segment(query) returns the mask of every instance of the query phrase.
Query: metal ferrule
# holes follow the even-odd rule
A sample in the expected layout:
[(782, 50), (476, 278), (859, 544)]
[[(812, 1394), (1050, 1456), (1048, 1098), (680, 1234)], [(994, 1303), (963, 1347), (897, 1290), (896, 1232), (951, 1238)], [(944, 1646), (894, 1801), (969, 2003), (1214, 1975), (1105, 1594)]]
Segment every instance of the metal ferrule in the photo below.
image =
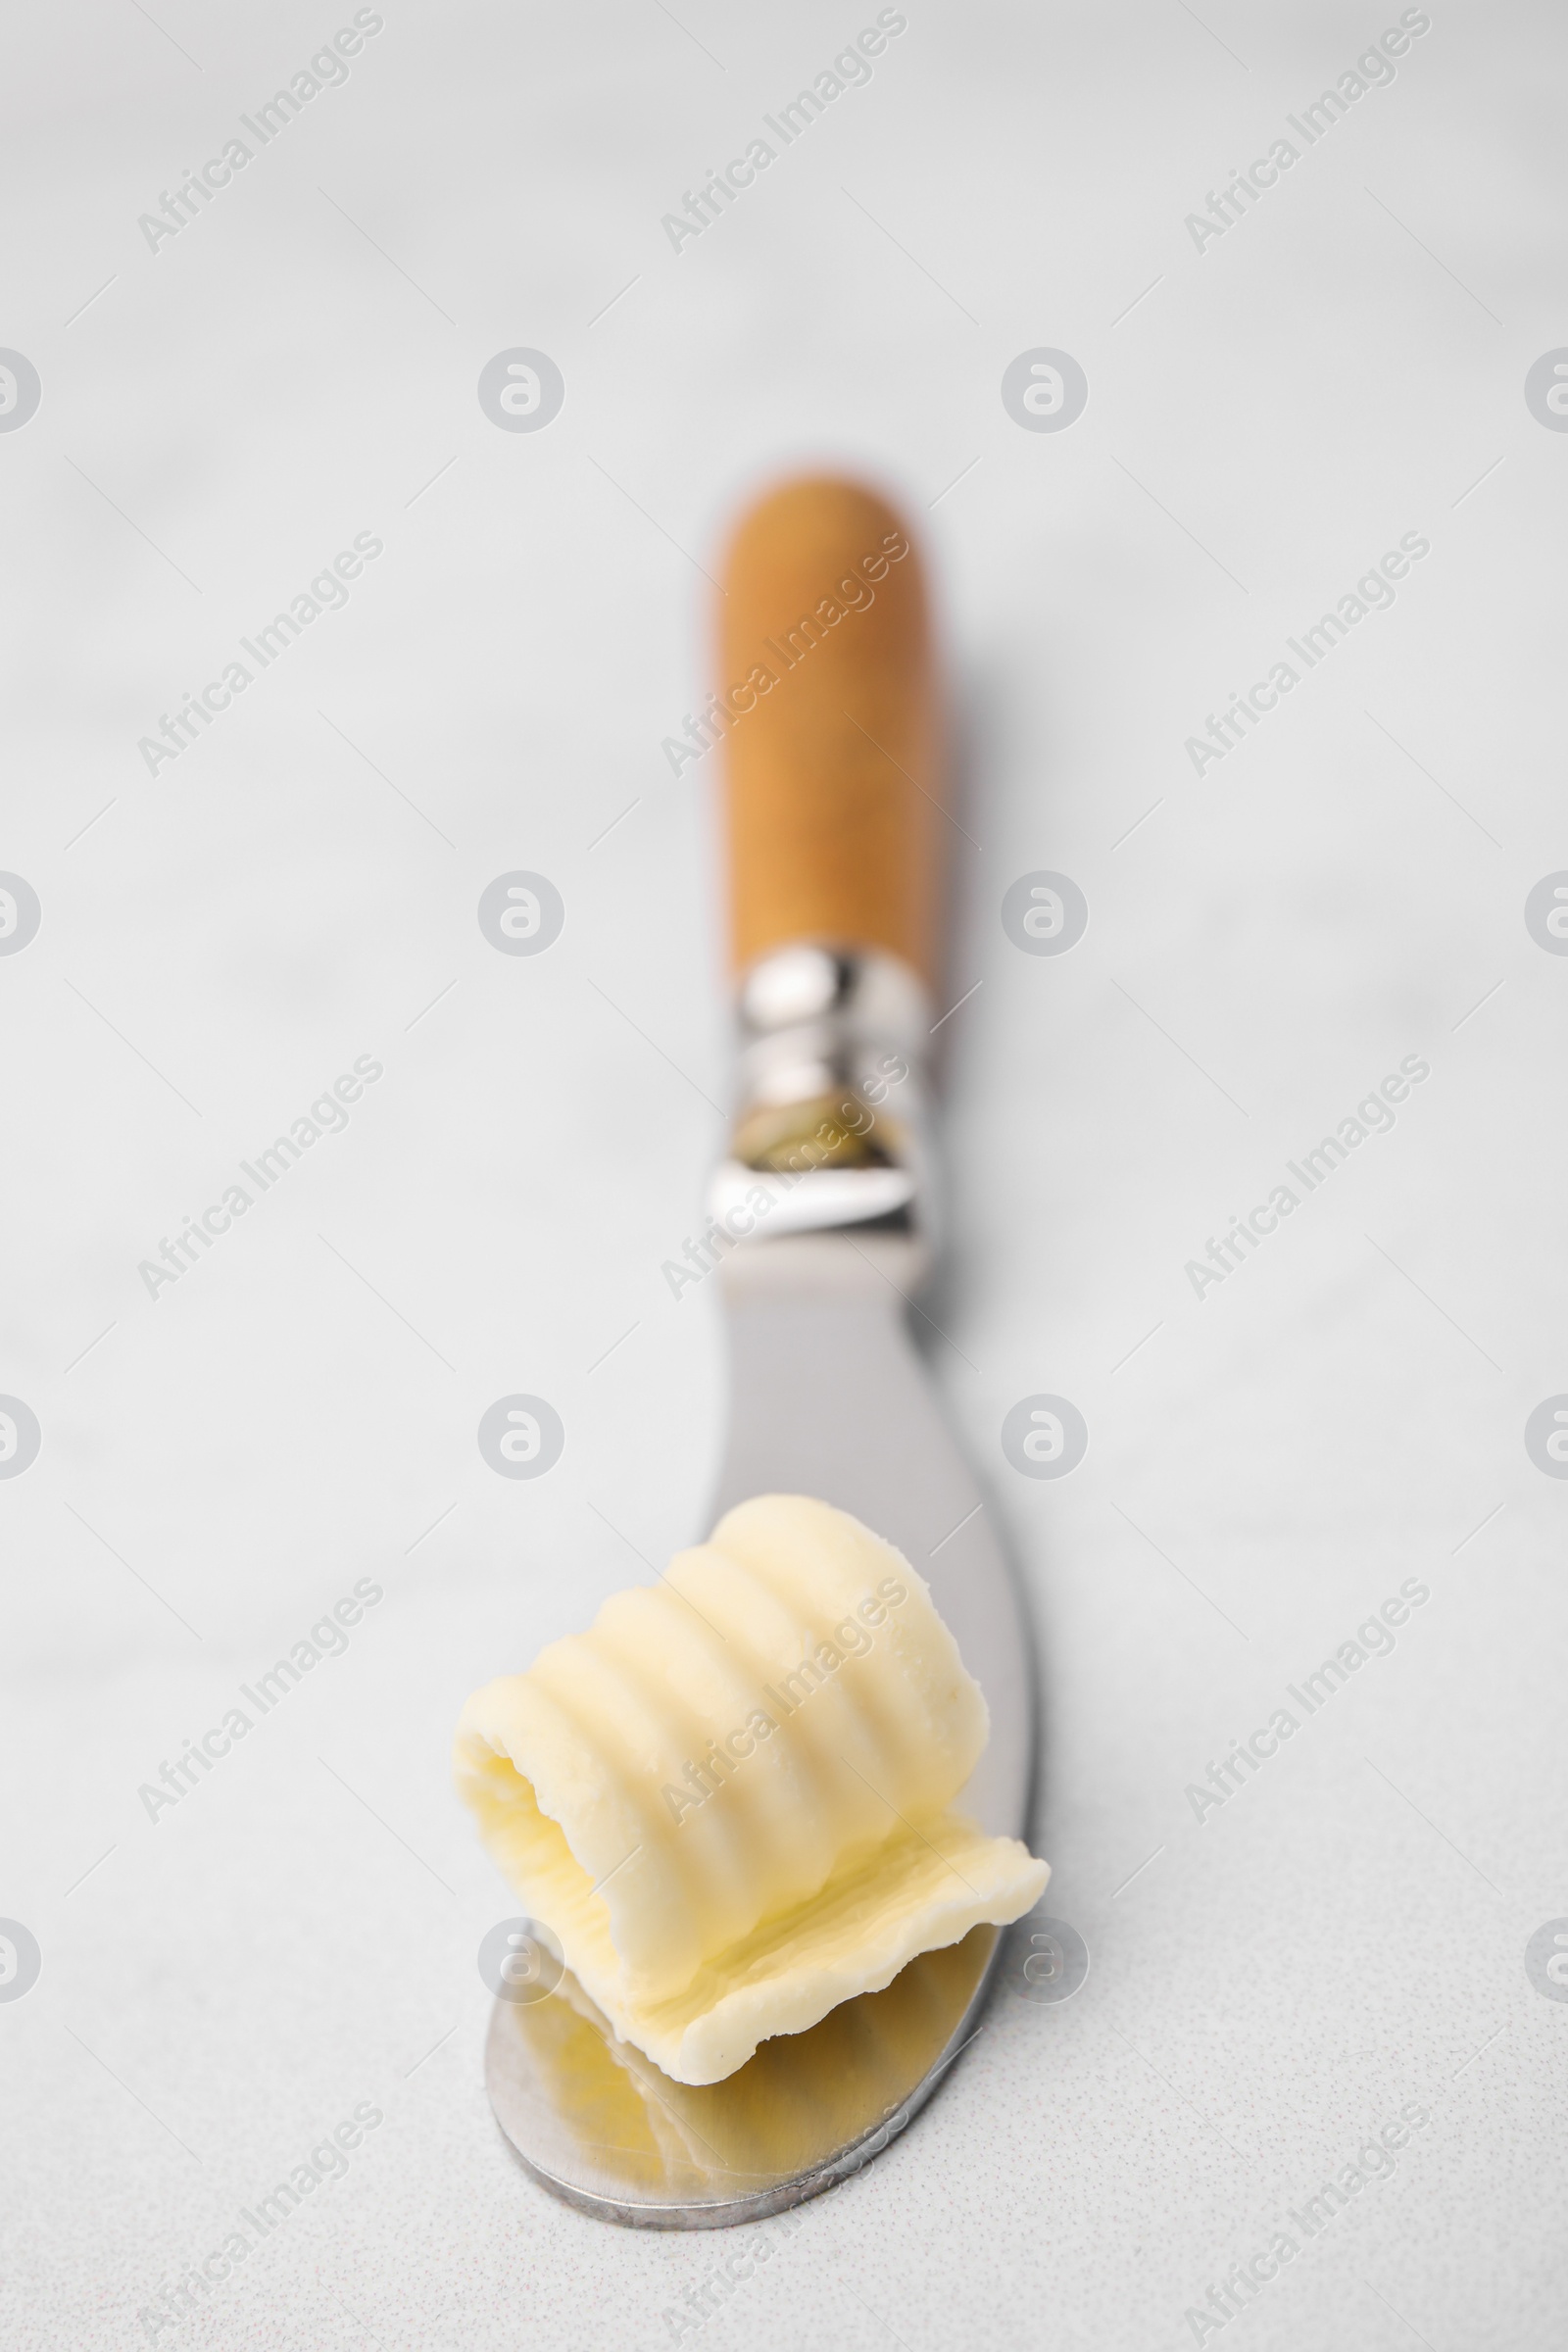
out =
[(774, 951), (748, 967), (738, 986), (739, 1050), (737, 1099), (729, 1149), (711, 1187), (710, 1239), (721, 1251), (742, 1241), (808, 1234), (891, 1235), (924, 1246), (928, 1238), (924, 1058), (931, 1021), (930, 998), (916, 974), (900, 959), (877, 951), (846, 951), (805, 943)]

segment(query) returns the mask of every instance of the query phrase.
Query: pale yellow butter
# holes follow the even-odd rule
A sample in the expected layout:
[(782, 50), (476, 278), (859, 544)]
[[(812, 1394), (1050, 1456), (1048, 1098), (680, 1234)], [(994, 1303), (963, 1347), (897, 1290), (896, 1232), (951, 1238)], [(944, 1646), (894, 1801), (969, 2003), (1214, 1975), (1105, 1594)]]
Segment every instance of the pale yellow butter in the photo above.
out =
[(805, 1496), (762, 1496), (732, 1509), (706, 1544), (678, 1554), (662, 1582), (612, 1596), (587, 1633), (551, 1643), (524, 1674), (495, 1680), (470, 1698), (459, 1724), (454, 1768), (487, 1843), (528, 1913), (554, 1932), (575, 1976), (617, 2033), (683, 2083), (716, 2082), (736, 2070), (767, 2036), (804, 2031), (844, 2000), (884, 1985), (918, 1952), (957, 1941), (980, 1922), (1006, 1924), (1031, 1909), (1050, 1874), (1016, 1839), (987, 1837), (952, 1806), (987, 1742), (987, 1708), (921, 1579), (895, 1550), (847, 1514)]

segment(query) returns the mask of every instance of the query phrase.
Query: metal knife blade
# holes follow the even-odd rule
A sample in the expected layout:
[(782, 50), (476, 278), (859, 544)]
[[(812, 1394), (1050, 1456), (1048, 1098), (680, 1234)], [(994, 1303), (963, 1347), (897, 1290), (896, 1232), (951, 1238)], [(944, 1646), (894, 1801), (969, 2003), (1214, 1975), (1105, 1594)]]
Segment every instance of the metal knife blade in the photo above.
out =
[[(560, 2195), (612, 2221), (648, 2228), (714, 2228), (764, 2217), (830, 2187), (878, 2154), (925, 2102), (975, 2032), (1001, 1943), (996, 1930), (978, 1927), (956, 1947), (920, 1955), (884, 1990), (846, 2003), (807, 2033), (765, 2043), (734, 2077), (706, 2088), (681, 2085), (614, 2036), (571, 1980), (539, 2004), (497, 2001), (486, 2054), (490, 2096), (502, 2129), (527, 2166)], [(993, 1835), (1024, 1835), (1033, 1780), (1035, 1726), (1028, 1625), (973, 1476), (945, 1425), (908, 1331), (897, 1270), (907, 1270), (908, 1243), (844, 1233), (803, 1235), (736, 1253), (723, 1268), (731, 1361), (731, 1421), (712, 1520), (734, 1503), (765, 1492), (807, 1493), (846, 1509), (896, 1545), (922, 1575), (989, 1702), (991, 1740), (960, 1804)]]

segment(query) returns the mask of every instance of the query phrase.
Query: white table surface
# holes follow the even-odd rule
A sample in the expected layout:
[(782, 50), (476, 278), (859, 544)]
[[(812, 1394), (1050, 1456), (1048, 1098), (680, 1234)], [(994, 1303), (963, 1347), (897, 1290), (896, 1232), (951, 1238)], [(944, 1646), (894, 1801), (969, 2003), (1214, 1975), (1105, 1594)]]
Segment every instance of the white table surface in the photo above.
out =
[[(1567, 1384), (1561, 1088), (1568, 966), (1526, 933), (1526, 891), (1568, 861), (1560, 721), (1566, 440), (1526, 409), (1526, 368), (1564, 341), (1560, 13), (1434, 4), (1430, 31), (1228, 233), (1198, 250), (1184, 219), (1363, 52), (1398, 8), (915, 6), (875, 66), (701, 238), (672, 253), (660, 219), (875, 17), (873, 8), (406, 6), (179, 236), (150, 249), (137, 221), (353, 13), (101, 0), (17, 19), (6, 98), (7, 344), (38, 368), (43, 405), (0, 449), (8, 694), (0, 861), (39, 894), (40, 932), (1, 968), (7, 1101), (0, 1386), (38, 1414), (43, 1451), (0, 1492), (5, 1830), (0, 1908), (38, 1937), (42, 1976), (0, 2014), (7, 2344), (643, 2348), (692, 2337), (664, 2316), (746, 2240), (772, 2250), (700, 2330), (705, 2346), (1060, 2345), (1532, 2352), (1561, 2340), (1565, 2006), (1526, 1979), (1527, 1939), (1567, 1908), (1562, 1489), (1526, 1456), (1525, 1416)], [(672, 778), (660, 747), (708, 684), (709, 569), (737, 506), (783, 465), (869, 467), (915, 518), (939, 576), (965, 771), (946, 1040), (951, 1225), (931, 1365), (1033, 1593), (1044, 1656), (1043, 1850), (1093, 1969), (1064, 2006), (1004, 2000), (934, 2107), (863, 2177), (815, 2207), (734, 2237), (634, 2237), (554, 2203), (509, 2160), (484, 2101), (477, 1939), (510, 1905), (448, 1786), (459, 1703), (643, 1569), (700, 1531), (724, 1401), (715, 1286), (671, 1298), (659, 1268), (692, 1230), (727, 1076), (711, 759)], [(1197, 777), (1184, 741), (1408, 531), (1431, 553), (1240, 748)], [(1408, 1054), (1432, 1075), (1236, 1275), (1198, 1298), (1183, 1267)], [(383, 1078), (180, 1282), (149, 1298), (137, 1265), (362, 1054)], [(385, 553), (196, 743), (149, 776), (137, 742), (362, 531)], [(349, 1640), (175, 1807), (149, 1821), (137, 1789), (364, 1577), (384, 1592)], [(1411, 1577), (1432, 1597), (1242, 1792), (1197, 1821), (1186, 1788)], [(1428, 2115), (1397, 2160), (1220, 2329), (1185, 2316), (1406, 2105)], [(140, 2316), (359, 2103), (383, 2116), (348, 2164), (177, 2324)], [(496, 1479), (473, 1443), (483, 1406), (514, 1390), (556, 1402), (567, 1449), (536, 1484)], [(998, 1444), (1008, 1405), (1049, 1390), (1083, 1409), (1090, 1452), (1060, 1484), (1017, 1477)], [(1006, 884), (1034, 868), (1070, 873), (1093, 911), (1069, 956), (1021, 956), (998, 920)], [(474, 921), (481, 887), (513, 867), (552, 877), (567, 923), (545, 956), (499, 956)], [(499, 432), (474, 397), (481, 365), (516, 345), (559, 363), (566, 405), (542, 433)], [(998, 394), (1006, 363), (1044, 345), (1082, 362), (1090, 405), (1064, 433), (1021, 431)]]

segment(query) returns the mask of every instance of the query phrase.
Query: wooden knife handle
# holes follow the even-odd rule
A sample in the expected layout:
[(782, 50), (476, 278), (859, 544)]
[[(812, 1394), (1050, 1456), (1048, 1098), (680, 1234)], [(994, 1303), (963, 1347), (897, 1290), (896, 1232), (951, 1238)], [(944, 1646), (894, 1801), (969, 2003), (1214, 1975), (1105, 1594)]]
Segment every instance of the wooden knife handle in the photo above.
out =
[(789, 482), (763, 499), (742, 520), (729, 553), (719, 612), (719, 715), (724, 737), (734, 962), (739, 970), (771, 950), (805, 940), (892, 953), (929, 980), (936, 961), (942, 777), (939, 708), (922, 562), (901, 517), (877, 494), (851, 480), (812, 476)]

